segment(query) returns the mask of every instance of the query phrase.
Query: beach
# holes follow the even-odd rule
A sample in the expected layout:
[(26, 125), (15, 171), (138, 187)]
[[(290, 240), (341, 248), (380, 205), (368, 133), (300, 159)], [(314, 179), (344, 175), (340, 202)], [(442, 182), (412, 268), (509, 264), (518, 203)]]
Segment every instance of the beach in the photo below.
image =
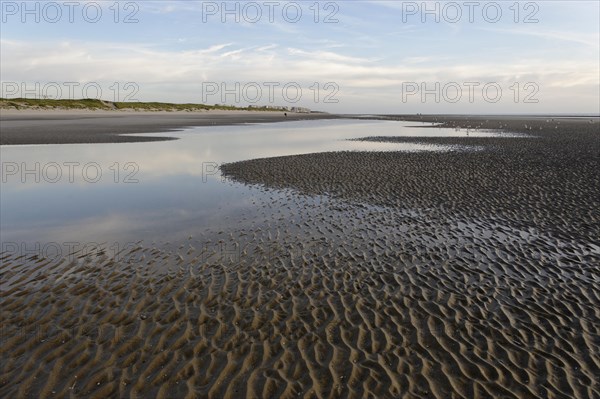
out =
[[(219, 165), (226, 181), (260, 192), (254, 214), (240, 214), (237, 226), (208, 230), (169, 245), (141, 241), (115, 254), (105, 250), (70, 254), (60, 260), (3, 251), (1, 258), (0, 320), (2, 327), (0, 397), (22, 397), (353, 398), (590, 398), (600, 396), (600, 164), (599, 118), (431, 116), (386, 116), (366, 118), (427, 122), (421, 129), (434, 133), (438, 127), (511, 133), (501, 137), (395, 137), (371, 135), (352, 140), (449, 146), (447, 151), (361, 151), (327, 152), (242, 160)], [(228, 113), (137, 115), (39, 114), (34, 117), (2, 113), (2, 144), (115, 142), (166, 139), (170, 130), (195, 125), (271, 122), (285, 118), (281, 113)], [(337, 118), (334, 114), (288, 114), (288, 119)], [(157, 136), (129, 137), (115, 134), (157, 132)]]
[(158, 135), (150, 137), (127, 136), (127, 134), (177, 131), (190, 126), (217, 126), (256, 123), (335, 118), (335, 116), (322, 113), (297, 113), (273, 111), (230, 111), (214, 110), (197, 112), (177, 111), (141, 111), (67, 110), (1, 109), (0, 114), (0, 145), (39, 144), (115, 143), (170, 140), (168, 134)]

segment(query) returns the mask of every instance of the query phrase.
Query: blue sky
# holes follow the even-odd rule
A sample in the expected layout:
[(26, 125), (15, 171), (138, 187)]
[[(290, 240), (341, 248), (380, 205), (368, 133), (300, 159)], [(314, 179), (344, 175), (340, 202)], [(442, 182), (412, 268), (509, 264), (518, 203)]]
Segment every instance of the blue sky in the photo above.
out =
[[(127, 100), (126, 96), (143, 101), (156, 101), (299, 106), (331, 112), (370, 113), (598, 113), (600, 105), (600, 10), (598, 1), (479, 2), (325, 1), (259, 1), (255, 2), (157, 1), (128, 1), (28, 2), (24, 11), (22, 2), (1, 1), (1, 76), (3, 96), (83, 97), (83, 87), (95, 86), (84, 93), (95, 98), (98, 86), (105, 100)], [(123, 23), (129, 14), (133, 23)]]

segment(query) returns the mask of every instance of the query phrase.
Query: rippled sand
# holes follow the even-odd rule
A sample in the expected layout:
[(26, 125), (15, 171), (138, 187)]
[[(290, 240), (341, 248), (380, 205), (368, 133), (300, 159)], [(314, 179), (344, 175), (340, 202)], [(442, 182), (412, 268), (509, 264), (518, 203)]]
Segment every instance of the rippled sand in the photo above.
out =
[[(507, 397), (589, 398), (600, 396), (600, 247), (598, 243), (598, 189), (592, 173), (595, 131), (571, 135), (549, 134), (540, 144), (480, 143), (488, 149), (474, 153), (432, 154), (325, 154), (250, 161), (222, 167), (230, 178), (257, 185), (256, 212), (241, 217), (239, 229), (204, 233), (179, 244), (142, 243), (113, 257), (101, 252), (58, 260), (2, 254), (0, 396), (7, 397), (363, 397), (402, 398)], [(484, 152), (503, 154), (504, 162), (475, 169), (481, 183), (477, 193), (451, 179), (441, 192), (429, 188), (458, 173)], [(516, 175), (504, 169), (514, 161), (527, 169)], [(486, 187), (493, 176), (498, 182), (494, 197)], [(414, 164), (420, 179), (405, 173)], [(502, 193), (510, 181), (513, 191)]]

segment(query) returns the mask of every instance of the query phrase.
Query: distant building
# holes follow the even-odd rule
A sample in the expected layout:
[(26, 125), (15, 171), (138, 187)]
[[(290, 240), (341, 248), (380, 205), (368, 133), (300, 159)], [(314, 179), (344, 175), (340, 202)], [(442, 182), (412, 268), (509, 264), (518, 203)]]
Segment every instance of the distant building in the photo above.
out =
[(292, 107), (290, 111), (292, 112), (299, 113), (310, 113), (311, 111), (311, 109), (303, 107)]
[(289, 107), (285, 106), (277, 106), (269, 105), (264, 108), (270, 109), (286, 111), (289, 111)]
[(267, 106), (259, 105), (249, 105), (248, 108), (251, 109), (267, 109), (281, 111), (297, 113), (310, 113), (311, 109), (303, 107), (290, 107), (286, 106), (266, 105)]

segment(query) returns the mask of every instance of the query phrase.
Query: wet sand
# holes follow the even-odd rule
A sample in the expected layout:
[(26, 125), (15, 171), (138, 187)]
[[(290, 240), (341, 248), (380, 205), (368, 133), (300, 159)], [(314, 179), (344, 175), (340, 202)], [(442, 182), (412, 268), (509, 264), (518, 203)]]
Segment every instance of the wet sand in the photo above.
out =
[(225, 175), (258, 191), (255, 211), (240, 217), (238, 228), (205, 232), (182, 243), (142, 243), (116, 256), (96, 253), (56, 260), (2, 253), (0, 311), (2, 326), (0, 397), (150, 397), (461, 398), (588, 398), (600, 396), (600, 278), (598, 144), (598, 124), (541, 122), (518, 128), (519, 121), (507, 129), (533, 136), (524, 138), (371, 138), (367, 140), (393, 140), (456, 144), (464, 148), (447, 153), (326, 153), (245, 161), (221, 166)]
[(144, 111), (100, 111), (54, 110), (4, 110), (0, 111), (0, 145), (35, 144), (56, 144), (140, 142), (170, 140), (168, 134), (140, 137), (122, 136), (122, 134), (141, 133), (161, 133), (180, 130), (186, 127), (232, 125), (250, 123), (265, 123), (312, 119), (330, 119), (336, 116), (319, 113), (305, 114), (288, 112), (286, 117), (283, 112), (251, 111), (158, 112)]
[[(580, 237), (590, 240), (599, 237), (600, 175), (600, 124), (597, 118), (593, 124), (586, 120), (555, 122), (543, 120), (508, 121), (504, 120), (466, 122), (458, 119), (439, 126), (465, 130), (468, 126), (522, 134), (520, 137), (367, 137), (357, 140), (385, 142), (432, 144), (449, 146), (453, 151), (408, 153), (398, 152), (335, 152), (260, 159), (224, 165), (222, 169), (226, 175), (245, 183), (262, 184), (268, 187), (291, 187), (308, 194), (328, 193), (336, 197), (379, 205), (413, 209), (426, 209), (440, 215), (459, 215), (463, 217), (488, 217), (505, 219), (520, 227), (530, 227), (543, 231), (550, 231), (562, 238)], [(436, 127), (424, 127), (434, 136)]]

